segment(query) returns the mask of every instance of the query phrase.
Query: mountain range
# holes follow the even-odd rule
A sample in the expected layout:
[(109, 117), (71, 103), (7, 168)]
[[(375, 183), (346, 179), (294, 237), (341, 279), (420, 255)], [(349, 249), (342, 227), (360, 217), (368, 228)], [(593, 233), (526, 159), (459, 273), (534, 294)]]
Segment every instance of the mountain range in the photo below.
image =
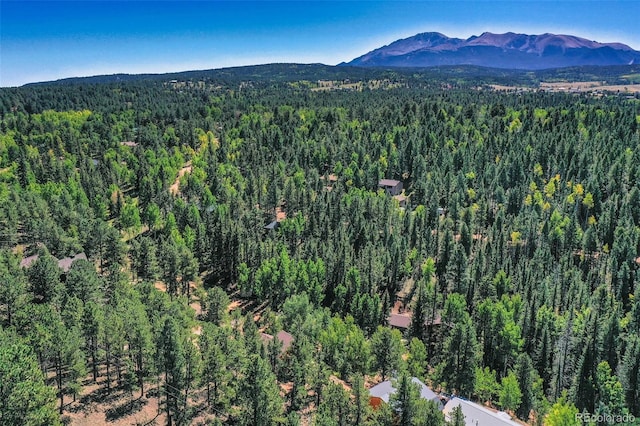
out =
[(494, 68), (536, 70), (591, 65), (600, 66), (640, 64), (640, 52), (622, 43), (601, 43), (570, 35), (545, 34), (533, 35), (512, 33), (496, 34), (488, 32), (467, 39), (451, 38), (436, 32), (427, 32), (399, 40), (365, 54), (343, 65), (366, 67), (428, 67), (446, 65), (474, 65)]

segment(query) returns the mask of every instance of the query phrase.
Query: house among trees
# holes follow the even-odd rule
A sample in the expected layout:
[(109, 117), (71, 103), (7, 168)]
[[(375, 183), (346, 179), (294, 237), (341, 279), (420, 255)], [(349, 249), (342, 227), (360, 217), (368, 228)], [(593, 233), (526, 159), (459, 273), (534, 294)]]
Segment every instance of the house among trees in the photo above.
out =
[[(281, 351), (282, 353), (286, 352), (288, 348), (292, 345), (294, 338), (291, 334), (285, 331), (281, 330), (275, 335), (275, 339), (282, 343), (282, 347)], [(261, 333), (261, 339), (264, 345), (266, 346), (274, 339), (273, 335), (265, 333)]]
[(72, 257), (66, 257), (58, 261), (58, 265), (65, 273), (69, 271), (71, 267), (74, 262), (81, 259), (83, 260), (87, 260), (87, 255), (83, 252), (81, 252)]
[[(60, 260), (56, 259), (59, 267), (65, 274), (69, 271), (73, 263), (78, 260), (82, 259), (87, 261), (87, 255), (83, 252), (81, 252), (72, 257), (66, 257)], [(38, 253), (34, 255), (23, 258), (19, 265), (23, 268), (29, 268), (39, 257)]]
[(465, 419), (466, 426), (521, 426), (520, 424), (512, 420), (508, 413), (497, 411), (493, 411), (478, 404), (456, 397), (452, 397), (445, 405), (442, 410), (446, 420), (451, 421), (452, 411), (459, 406)]
[[(391, 396), (397, 391), (393, 386), (391, 381), (387, 380), (374, 386), (369, 390), (370, 396), (370, 404), (373, 408), (377, 408), (383, 402), (388, 404)], [(420, 389), (420, 398), (436, 403), (438, 410), (442, 410), (443, 406), (442, 402), (437, 394), (416, 377), (411, 378), (412, 383), (417, 384)]]
[(266, 231), (270, 231), (275, 230), (279, 227), (279, 222), (276, 220), (275, 220), (270, 223), (264, 226), (264, 228)]
[(388, 316), (387, 320), (390, 327), (398, 329), (403, 331), (409, 328), (412, 320), (412, 317), (410, 313), (404, 314), (395, 314), (393, 313)]
[(403, 193), (398, 195), (393, 196), (394, 199), (398, 201), (399, 205), (399, 207), (404, 208), (406, 208), (408, 203), (408, 196)]
[(401, 181), (389, 179), (381, 179), (378, 184), (378, 187), (384, 189), (387, 195), (394, 196), (400, 195), (402, 193), (403, 185)]
[[(277, 229), (282, 221), (283, 221), (287, 218), (286, 207), (287, 203), (286, 200), (281, 200), (278, 205), (276, 205), (274, 212), (275, 213), (275, 217), (273, 221), (263, 227), (264, 231), (272, 231)], [(257, 205), (256, 207), (258, 208), (261, 206)]]
[(29, 256), (21, 260), (20, 265), (20, 267), (25, 268), (29, 268), (39, 257), (39, 255), (38, 254), (34, 254), (36, 255)]
[[(406, 313), (392, 313), (387, 317), (388, 325), (393, 328), (399, 329), (401, 331), (405, 331), (410, 327), (412, 320), (412, 315), (410, 311)], [(436, 327), (441, 325), (441, 319), (438, 315), (433, 321), (427, 318), (424, 323), (425, 327)]]

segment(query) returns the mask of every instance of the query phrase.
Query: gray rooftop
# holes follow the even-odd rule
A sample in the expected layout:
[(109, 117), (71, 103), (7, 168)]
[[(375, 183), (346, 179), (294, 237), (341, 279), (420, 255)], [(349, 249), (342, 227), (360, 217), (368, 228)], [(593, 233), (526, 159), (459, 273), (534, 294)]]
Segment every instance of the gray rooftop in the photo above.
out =
[(376, 385), (370, 388), (369, 392), (372, 397), (377, 397), (381, 399), (388, 404), (390, 395), (395, 392), (395, 388), (391, 385), (391, 381), (387, 380)]
[(492, 411), (480, 405), (460, 398), (452, 397), (444, 407), (443, 411), (446, 420), (450, 421), (450, 414), (456, 406), (460, 406), (465, 417), (465, 422), (466, 426), (521, 426), (520, 424), (512, 420), (510, 416), (504, 412), (500, 412)]
[[(382, 399), (385, 403), (389, 403), (390, 396), (396, 392), (396, 390), (392, 385), (391, 381), (387, 380), (374, 386), (369, 390), (370, 396)], [(417, 378), (413, 377), (411, 381), (419, 386), (420, 390), (420, 396), (421, 398), (435, 402), (441, 408), (441, 403), (439, 398), (433, 391)]]
[(58, 265), (64, 272), (68, 272), (71, 268), (72, 264), (76, 261), (81, 259), (84, 260), (88, 260), (86, 255), (83, 251), (82, 253), (77, 254), (73, 257), (66, 257), (58, 261)]
[(428, 387), (421, 381), (417, 378), (413, 376), (412, 381), (412, 382), (416, 384), (420, 387), (420, 394), (421, 398), (434, 401), (434, 400), (438, 400), (439, 402), (439, 397)]
[[(58, 267), (62, 269), (65, 273), (69, 271), (71, 267), (74, 262), (81, 259), (88, 260), (86, 254), (83, 252), (81, 252), (72, 257), (66, 257), (62, 259), (57, 259)], [(28, 268), (40, 257), (36, 254), (25, 258), (20, 262), (20, 266), (24, 268)]]
[(269, 224), (264, 226), (264, 229), (269, 230), (275, 230), (279, 225), (279, 221), (278, 223), (275, 219), (273, 222), (269, 223)]

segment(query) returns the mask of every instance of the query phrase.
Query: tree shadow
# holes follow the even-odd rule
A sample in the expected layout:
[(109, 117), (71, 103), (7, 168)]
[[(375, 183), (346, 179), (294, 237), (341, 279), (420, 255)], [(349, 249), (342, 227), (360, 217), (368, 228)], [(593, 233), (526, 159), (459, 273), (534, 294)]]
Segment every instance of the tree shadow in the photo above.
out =
[(112, 387), (109, 391), (105, 388), (99, 388), (86, 395), (82, 396), (79, 401), (82, 405), (94, 403), (99, 404), (109, 404), (114, 402), (122, 398), (122, 394), (118, 390), (117, 388)]
[(139, 412), (148, 404), (148, 400), (144, 398), (140, 398), (131, 400), (125, 403), (109, 409), (105, 411), (105, 417), (107, 422), (112, 422)]

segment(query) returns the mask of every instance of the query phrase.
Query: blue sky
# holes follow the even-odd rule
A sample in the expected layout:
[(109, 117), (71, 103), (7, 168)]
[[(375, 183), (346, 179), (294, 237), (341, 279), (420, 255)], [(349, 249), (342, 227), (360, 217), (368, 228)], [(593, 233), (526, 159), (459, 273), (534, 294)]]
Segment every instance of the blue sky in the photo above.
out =
[(571, 34), (603, 42), (620, 41), (640, 51), (640, 0), (611, 0), (589, 1), (580, 0), (442, 1), (368, 1), (362, 0), (340, 1), (167, 1), (140, 0), (136, 1), (62, 1), (0, 0), (0, 86), (4, 87), (68, 77), (120, 73), (158, 73), (278, 62), (323, 63), (331, 65), (350, 60), (375, 48), (420, 32), (438, 31), (450, 36), (466, 38), (486, 31), (537, 34), (548, 32)]

